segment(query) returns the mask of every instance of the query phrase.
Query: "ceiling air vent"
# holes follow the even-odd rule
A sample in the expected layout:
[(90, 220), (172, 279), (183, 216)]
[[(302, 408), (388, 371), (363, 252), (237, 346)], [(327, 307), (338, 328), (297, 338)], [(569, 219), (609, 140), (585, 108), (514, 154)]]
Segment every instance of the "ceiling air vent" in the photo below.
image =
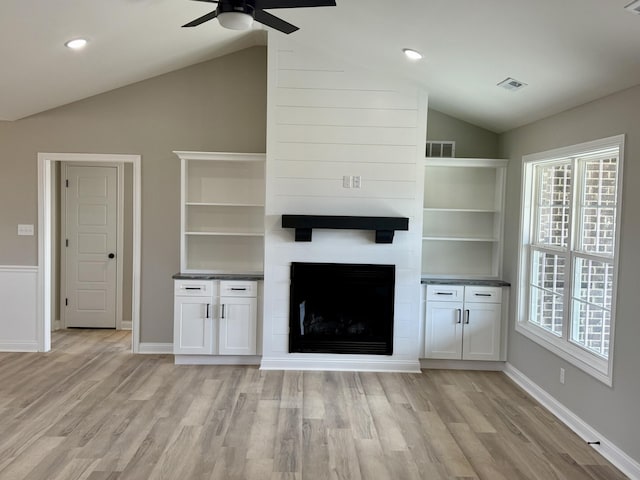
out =
[(640, 0), (636, 0), (623, 7), (627, 10), (637, 15), (640, 15)]
[(510, 77), (509, 77), (504, 80), (498, 83), (497, 86), (513, 91), (521, 89), (527, 85), (526, 83), (522, 82)]
[(426, 157), (438, 157), (453, 158), (455, 155), (455, 141), (426, 141)]

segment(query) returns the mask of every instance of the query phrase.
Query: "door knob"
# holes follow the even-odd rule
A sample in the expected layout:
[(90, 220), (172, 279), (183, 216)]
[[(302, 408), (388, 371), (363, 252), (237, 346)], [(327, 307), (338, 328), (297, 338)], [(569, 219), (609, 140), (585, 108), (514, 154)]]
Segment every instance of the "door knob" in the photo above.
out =
[(115, 258), (115, 254), (113, 253), (109, 253), (108, 256), (109, 259), (111, 259)]

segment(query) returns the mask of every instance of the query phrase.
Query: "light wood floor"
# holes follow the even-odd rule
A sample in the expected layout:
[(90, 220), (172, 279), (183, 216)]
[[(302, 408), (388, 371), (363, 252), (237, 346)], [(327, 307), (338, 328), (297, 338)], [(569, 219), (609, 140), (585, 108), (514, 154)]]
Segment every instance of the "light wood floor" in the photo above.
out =
[(175, 366), (171, 355), (131, 355), (129, 334), (112, 331), (61, 331), (53, 336), (54, 351), (46, 354), (0, 353), (0, 480), (37, 479), (138, 480), (157, 479), (184, 480), (197, 479), (476, 479), (504, 480), (525, 479), (617, 479), (625, 477), (500, 373), (423, 370), (423, 374), (399, 374), (261, 371), (254, 367)]

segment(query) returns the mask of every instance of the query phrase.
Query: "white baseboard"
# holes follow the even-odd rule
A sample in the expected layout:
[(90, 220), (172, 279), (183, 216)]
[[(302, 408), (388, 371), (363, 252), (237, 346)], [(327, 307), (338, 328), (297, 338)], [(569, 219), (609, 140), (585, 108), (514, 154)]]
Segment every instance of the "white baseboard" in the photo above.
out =
[(256, 365), (260, 365), (261, 356), (228, 356), (206, 355), (175, 355), (175, 364), (180, 365)]
[(590, 445), (597, 451), (631, 479), (640, 479), (640, 464), (625, 453), (588, 424), (535, 383), (512, 365), (507, 362), (504, 373), (512, 380), (557, 417), (579, 436), (587, 442), (600, 441), (600, 445)]
[(38, 352), (38, 346), (37, 342), (33, 342), (23, 341), (25, 342), (17, 341), (0, 341), (0, 352)]
[(121, 330), (132, 330), (132, 321), (130, 320), (123, 320), (121, 323)]
[(263, 358), (261, 364), (261, 370), (302, 370), (325, 371), (356, 371), (379, 372), (389, 372), (420, 373), (420, 365), (418, 360), (382, 359), (356, 359), (347, 357), (345, 358), (322, 358), (316, 355), (308, 356), (299, 356), (294, 354), (287, 357), (279, 357)]
[(138, 354), (173, 354), (173, 343), (146, 343), (140, 342)]
[(59, 320), (54, 320), (52, 323), (52, 331), (57, 331), (61, 329), (62, 327), (62, 325), (61, 320), (57, 319)]
[(501, 361), (479, 361), (457, 360), (425, 359), (420, 359), (420, 366), (424, 369), (440, 369), (463, 370), (494, 371), (503, 371), (505, 367), (505, 362)]

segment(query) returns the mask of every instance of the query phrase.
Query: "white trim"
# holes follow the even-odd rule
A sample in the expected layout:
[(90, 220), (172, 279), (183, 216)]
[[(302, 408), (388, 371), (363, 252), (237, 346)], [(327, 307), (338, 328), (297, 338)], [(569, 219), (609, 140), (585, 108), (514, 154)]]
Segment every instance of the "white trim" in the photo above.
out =
[(156, 343), (140, 342), (139, 345), (138, 352), (135, 353), (144, 354), (173, 354), (173, 343)]
[(618, 447), (570, 410), (511, 364), (507, 362), (504, 372), (507, 376), (547, 409), (585, 441), (599, 441), (600, 445), (589, 445), (608, 460), (626, 475), (632, 479), (640, 479), (640, 464), (629, 456)]
[(503, 371), (505, 367), (505, 362), (501, 361), (451, 360), (421, 358), (420, 361), (420, 365), (422, 369), (436, 369), (459, 370), (493, 371)]
[(52, 321), (52, 331), (56, 331), (61, 329), (62, 327), (62, 323), (60, 319), (58, 319)]
[(130, 320), (123, 320), (121, 323), (121, 330), (132, 330), (132, 321)]
[(132, 353), (138, 353), (139, 347), (140, 317), (141, 222), (141, 155), (103, 154), (53, 153), (38, 153), (38, 265), (37, 312), (37, 334), (38, 350), (45, 352), (51, 350), (51, 264), (52, 260), (51, 243), (51, 168), (52, 162), (121, 163), (133, 163), (133, 222), (132, 235), (133, 239), (132, 280)]
[(32, 266), (10, 265), (0, 265), (0, 272), (15, 273), (38, 273), (38, 266)]
[(204, 152), (182, 151), (174, 151), (173, 153), (177, 155), (181, 160), (207, 160), (230, 161), (238, 161), (245, 162), (249, 161), (264, 162), (266, 155), (265, 153), (247, 153), (225, 152)]
[(24, 341), (8, 341), (4, 342), (0, 342), (0, 352), (39, 352), (38, 345), (36, 341), (32, 342)]
[(378, 372), (387, 372), (420, 373), (420, 364), (418, 360), (378, 359), (371, 359), (365, 358), (355, 359), (348, 357), (338, 359), (332, 358), (312, 358), (318, 355), (294, 355), (296, 354), (285, 357), (277, 357), (263, 358), (260, 367), (263, 370), (301, 370), (324, 371), (355, 371)]
[(178, 365), (252, 365), (259, 366), (261, 361), (261, 356), (240, 356), (234, 355), (226, 356), (208, 355), (175, 355), (175, 364)]
[(482, 167), (507, 168), (509, 160), (507, 159), (497, 159), (475, 158), (466, 158), (458, 157), (454, 158), (444, 157), (426, 157), (424, 160), (424, 166), (450, 166), (461, 167)]
[(117, 180), (117, 218), (116, 258), (116, 329), (119, 330), (123, 329), (123, 285), (124, 263), (124, 182), (124, 163), (121, 162), (116, 164)]

